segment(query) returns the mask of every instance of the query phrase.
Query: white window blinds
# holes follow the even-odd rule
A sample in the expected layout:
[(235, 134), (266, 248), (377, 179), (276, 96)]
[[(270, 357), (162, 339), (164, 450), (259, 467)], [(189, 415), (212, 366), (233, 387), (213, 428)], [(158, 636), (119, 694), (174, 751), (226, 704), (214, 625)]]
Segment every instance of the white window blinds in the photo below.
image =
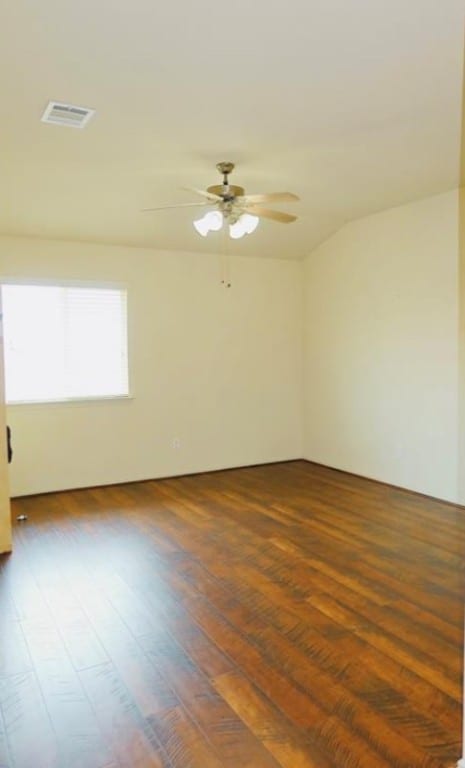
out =
[(2, 288), (4, 323), (6, 397), (7, 403), (48, 401), (99, 397), (115, 397), (128, 395), (127, 322), (127, 290), (111, 288), (42, 285), (4, 284)]

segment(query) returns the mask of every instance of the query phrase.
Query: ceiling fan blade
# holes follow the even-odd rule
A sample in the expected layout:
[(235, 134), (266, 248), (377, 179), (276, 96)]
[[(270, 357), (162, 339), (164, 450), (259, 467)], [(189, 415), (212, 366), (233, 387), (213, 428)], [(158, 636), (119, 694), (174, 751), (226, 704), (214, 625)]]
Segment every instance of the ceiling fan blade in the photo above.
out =
[(195, 188), (185, 187), (180, 188), (186, 191), (193, 192), (212, 201), (218, 202), (222, 200), (220, 196), (210, 192), (206, 190), (202, 190)]
[(201, 207), (208, 206), (214, 204), (211, 202), (201, 202), (197, 203), (183, 203), (156, 207), (148, 208), (141, 209), (141, 212), (148, 212), (169, 209), (175, 208), (190, 207)]
[(252, 204), (268, 202), (293, 202), (301, 200), (298, 196), (292, 193), (284, 192), (279, 192), (275, 193), (269, 193), (246, 195), (237, 198), (239, 203)]
[(294, 221), (298, 218), (294, 215), (293, 215), (279, 211), (275, 211), (270, 209), (266, 209), (256, 205), (248, 205), (241, 208), (243, 211), (262, 218), (266, 218), (283, 223), (289, 223)]

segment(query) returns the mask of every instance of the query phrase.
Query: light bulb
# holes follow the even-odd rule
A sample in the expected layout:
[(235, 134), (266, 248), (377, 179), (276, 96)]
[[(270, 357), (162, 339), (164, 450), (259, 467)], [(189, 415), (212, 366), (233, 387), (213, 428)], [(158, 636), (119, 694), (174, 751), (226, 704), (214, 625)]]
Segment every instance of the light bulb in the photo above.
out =
[(245, 235), (246, 231), (241, 221), (242, 217), (235, 222), (235, 223), (230, 225), (229, 229), (230, 237), (233, 239), (238, 239)]
[(259, 222), (259, 217), (249, 214), (243, 214), (239, 219), (246, 233), (249, 234), (253, 233), (257, 227)]
[(210, 229), (209, 225), (206, 219), (207, 217), (205, 216), (200, 219), (193, 222), (193, 225), (196, 230), (201, 236), (206, 237)]
[(209, 230), (214, 231), (218, 231), (222, 228), (223, 224), (223, 214), (219, 211), (211, 211), (206, 214), (203, 220), (208, 224)]

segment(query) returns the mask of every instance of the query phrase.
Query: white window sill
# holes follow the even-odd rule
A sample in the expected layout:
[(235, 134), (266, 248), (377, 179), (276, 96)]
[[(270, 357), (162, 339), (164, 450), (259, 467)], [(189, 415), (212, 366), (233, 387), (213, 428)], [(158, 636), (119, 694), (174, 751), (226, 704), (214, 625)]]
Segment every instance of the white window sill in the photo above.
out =
[(74, 397), (72, 398), (56, 398), (44, 400), (30, 400), (5, 402), (7, 407), (26, 406), (55, 405), (53, 404), (62, 405), (64, 404), (73, 405), (89, 403), (120, 401), (125, 401), (134, 400), (133, 395), (126, 395), (91, 396)]

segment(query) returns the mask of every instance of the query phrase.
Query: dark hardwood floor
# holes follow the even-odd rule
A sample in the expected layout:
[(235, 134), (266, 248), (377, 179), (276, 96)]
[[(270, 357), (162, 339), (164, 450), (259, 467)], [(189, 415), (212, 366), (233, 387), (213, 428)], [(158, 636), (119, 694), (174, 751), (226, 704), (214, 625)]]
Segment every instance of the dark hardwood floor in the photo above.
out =
[(14, 502), (13, 514), (27, 513), (29, 522), (15, 527), (15, 555), (0, 558), (0, 762), (1, 768), (402, 768), (450, 768), (460, 755), (465, 526), (465, 510), (301, 461), (183, 478), (25, 498)]

